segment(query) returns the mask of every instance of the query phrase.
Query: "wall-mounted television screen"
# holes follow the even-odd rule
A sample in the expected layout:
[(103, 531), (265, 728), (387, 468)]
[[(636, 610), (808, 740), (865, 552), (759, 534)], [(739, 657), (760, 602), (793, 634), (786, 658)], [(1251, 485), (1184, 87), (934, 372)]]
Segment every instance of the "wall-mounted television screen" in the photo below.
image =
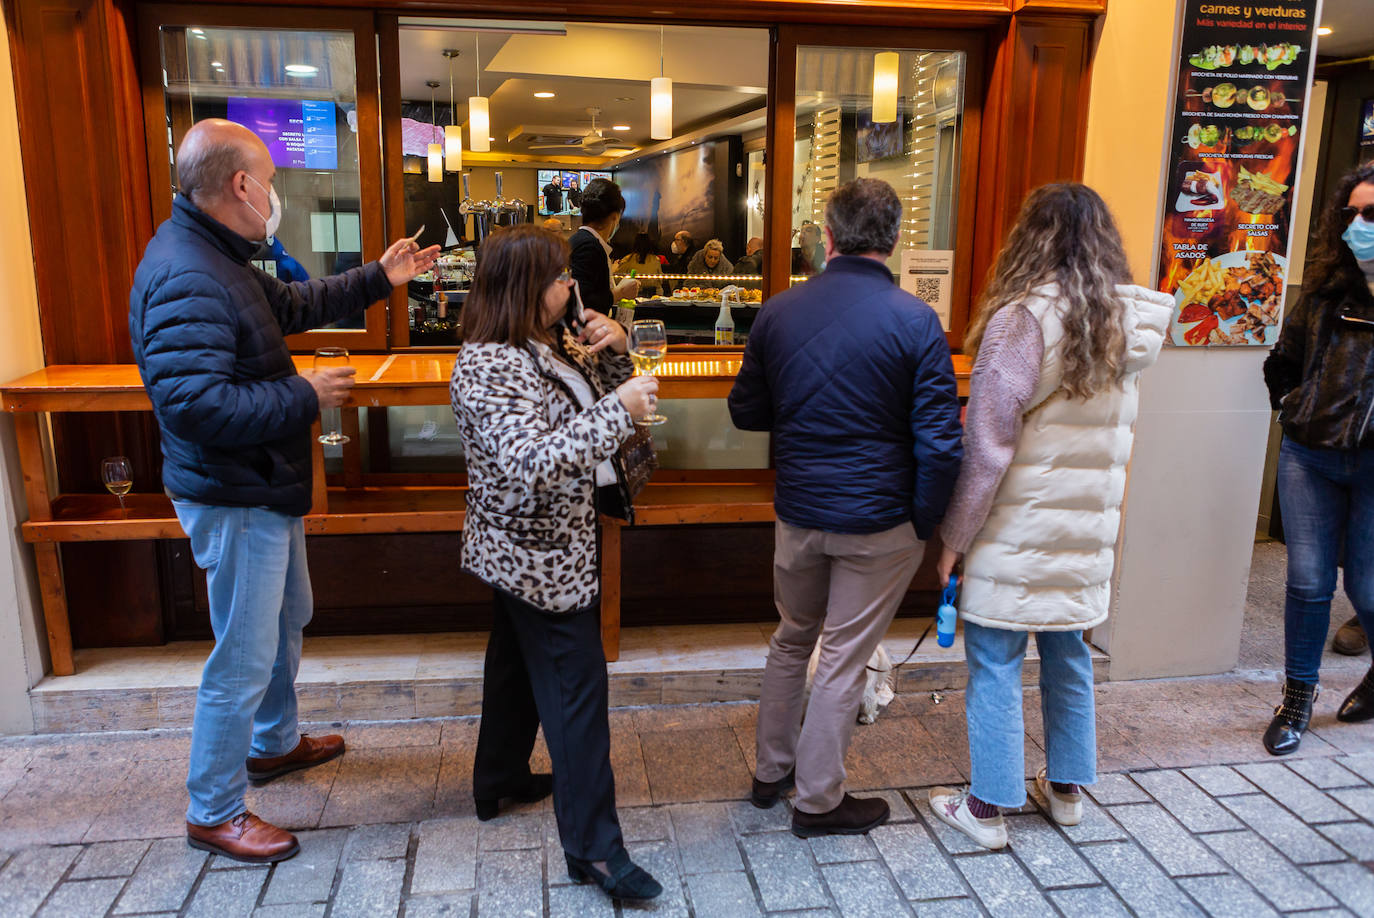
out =
[(275, 99), (232, 96), (227, 99), (227, 118), (248, 127), (267, 145), (275, 165), (282, 168), (301, 168), (333, 171), (338, 168), (337, 106), (331, 101)]

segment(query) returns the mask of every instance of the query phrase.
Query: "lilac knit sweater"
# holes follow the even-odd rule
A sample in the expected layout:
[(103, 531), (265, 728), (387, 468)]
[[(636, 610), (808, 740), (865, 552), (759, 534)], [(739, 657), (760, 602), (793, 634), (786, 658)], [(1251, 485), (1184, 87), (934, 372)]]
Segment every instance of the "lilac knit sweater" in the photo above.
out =
[(940, 532), (945, 547), (965, 554), (986, 520), (998, 489), (1016, 451), (1025, 413), (1039, 383), (1044, 351), (1042, 327), (1033, 315), (1022, 306), (1006, 306), (995, 314), (989, 322), (972, 371), (964, 437), (964, 456), (961, 471)]

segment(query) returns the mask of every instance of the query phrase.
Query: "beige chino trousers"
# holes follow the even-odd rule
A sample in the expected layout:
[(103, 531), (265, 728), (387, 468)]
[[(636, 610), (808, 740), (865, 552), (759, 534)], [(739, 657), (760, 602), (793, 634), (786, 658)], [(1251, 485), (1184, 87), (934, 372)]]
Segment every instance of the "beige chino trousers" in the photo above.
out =
[[(844, 793), (844, 760), (863, 696), (867, 663), (888, 628), (922, 558), (924, 547), (909, 522), (883, 532), (868, 534), (839, 534), (800, 528), (777, 521), (774, 566), (775, 600), (782, 621), (772, 636), (762, 687), (756, 737), (757, 755), (756, 778), (768, 782), (777, 781), (795, 767), (797, 809), (810, 814), (828, 813), (841, 803)], [(803, 723), (803, 700), (808, 664), (818, 637), (822, 638), (822, 649)]]

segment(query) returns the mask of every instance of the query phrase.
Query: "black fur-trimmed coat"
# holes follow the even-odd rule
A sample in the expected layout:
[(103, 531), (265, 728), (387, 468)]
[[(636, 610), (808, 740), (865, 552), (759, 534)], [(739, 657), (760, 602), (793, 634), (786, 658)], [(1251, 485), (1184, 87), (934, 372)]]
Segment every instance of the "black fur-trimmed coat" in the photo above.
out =
[(606, 351), (593, 355), (564, 331), (563, 352), (582, 369), (598, 401), (583, 410), (549, 363), (551, 359), (532, 345), (522, 348), (504, 344), (463, 344), (451, 378), (451, 400), (466, 455), (469, 486), (461, 566), (488, 584), (549, 612), (572, 612), (593, 604), (599, 593), (595, 468), (613, 455), (633, 430), (633, 421), (613, 389), (633, 374), (629, 358)]

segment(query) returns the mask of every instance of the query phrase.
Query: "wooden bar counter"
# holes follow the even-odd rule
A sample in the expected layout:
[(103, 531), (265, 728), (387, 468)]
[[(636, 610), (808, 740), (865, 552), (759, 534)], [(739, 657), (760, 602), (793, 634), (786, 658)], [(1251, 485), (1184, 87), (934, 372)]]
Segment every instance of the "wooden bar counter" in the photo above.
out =
[[(34, 546), (54, 675), (74, 673), (71, 633), (58, 546), (62, 542), (185, 539), (168, 498), (158, 492), (129, 494), (122, 514), (117, 499), (109, 494), (59, 493), (49, 482), (43, 435), (45, 413), (151, 411), (151, 404), (133, 365), (54, 365), (0, 386), (0, 406), (13, 413), (30, 519), (22, 525), (23, 538)], [(358, 410), (344, 410), (343, 425), (352, 440), (343, 447), (342, 485), (331, 485), (326, 477), (323, 447), (314, 439), (314, 492), (311, 512), (305, 518), (305, 531), (310, 536), (460, 531), (464, 524), (466, 488), (461, 484), (374, 484), (386, 475), (363, 475)], [(662, 470), (636, 500), (636, 525), (675, 525), (767, 522), (773, 520), (771, 472), (750, 469), (698, 478)], [(448, 405), (453, 352), (352, 356), (357, 383), (346, 409)], [(739, 349), (689, 349), (673, 352), (660, 368), (660, 399), (726, 398), (742, 361)], [(608, 660), (618, 658), (620, 614), (620, 521), (603, 517), (602, 588), (602, 630)], [(961, 397), (967, 395), (970, 360), (954, 357)], [(296, 356), (297, 368), (308, 369), (313, 358)]]

